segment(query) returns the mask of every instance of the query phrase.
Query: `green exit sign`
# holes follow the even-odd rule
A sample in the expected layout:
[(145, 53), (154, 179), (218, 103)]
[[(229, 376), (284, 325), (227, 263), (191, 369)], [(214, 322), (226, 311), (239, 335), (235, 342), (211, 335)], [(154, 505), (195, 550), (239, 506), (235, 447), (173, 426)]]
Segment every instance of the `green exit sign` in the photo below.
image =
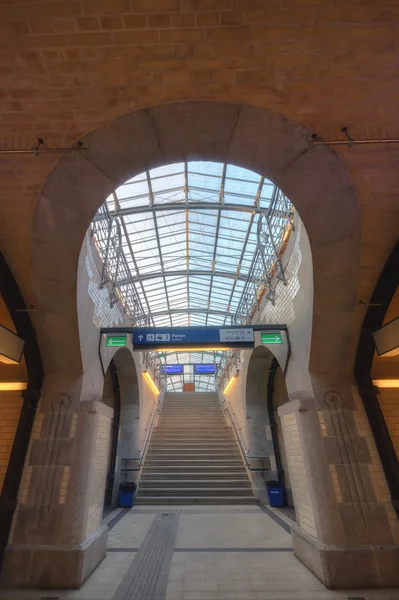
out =
[(282, 341), (282, 336), (280, 333), (276, 333), (272, 332), (274, 333), (261, 333), (261, 343), (264, 344), (281, 344), (283, 340)]
[(122, 347), (126, 346), (127, 342), (127, 337), (126, 335), (124, 336), (107, 336), (106, 341), (106, 346), (109, 347)]

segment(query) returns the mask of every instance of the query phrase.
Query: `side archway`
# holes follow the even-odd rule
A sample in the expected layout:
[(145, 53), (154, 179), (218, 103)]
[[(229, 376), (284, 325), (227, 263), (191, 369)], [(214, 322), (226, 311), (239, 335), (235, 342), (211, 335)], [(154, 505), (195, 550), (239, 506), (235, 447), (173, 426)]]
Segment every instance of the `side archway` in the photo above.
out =
[(113, 415), (107, 461), (107, 476), (104, 501), (104, 506), (112, 506), (117, 505), (119, 484), (126, 479), (127, 472), (123, 471), (124, 465), (124, 458), (137, 458), (140, 439), (140, 413), (139, 390), (137, 372), (133, 356), (128, 348), (120, 348), (113, 356), (107, 368), (104, 380), (104, 387), (102, 401), (113, 409)]
[(248, 443), (251, 449), (251, 454), (269, 457), (269, 471), (265, 475), (265, 480), (276, 480), (285, 486), (286, 501), (289, 506), (293, 506), (293, 497), (281, 422), (278, 413), (278, 408), (289, 401), (286, 382), (283, 372), (277, 360), (271, 351), (266, 346), (257, 346), (250, 356), (247, 372), (246, 387), (246, 431)]

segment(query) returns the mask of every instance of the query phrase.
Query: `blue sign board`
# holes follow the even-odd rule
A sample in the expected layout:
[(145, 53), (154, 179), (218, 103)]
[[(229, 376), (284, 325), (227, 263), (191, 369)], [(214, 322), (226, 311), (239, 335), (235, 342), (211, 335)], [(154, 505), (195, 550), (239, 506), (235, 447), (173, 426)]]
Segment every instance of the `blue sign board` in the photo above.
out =
[(161, 365), (160, 369), (161, 373), (172, 374), (182, 374), (183, 372), (183, 365), (179, 364), (175, 364), (173, 365)]
[(194, 366), (194, 370), (195, 374), (215, 374), (215, 365), (213, 364), (195, 364)]
[(164, 349), (174, 348), (195, 347), (254, 348), (254, 334), (252, 328), (238, 327), (215, 327), (194, 327), (138, 328), (133, 331), (133, 345), (135, 350)]

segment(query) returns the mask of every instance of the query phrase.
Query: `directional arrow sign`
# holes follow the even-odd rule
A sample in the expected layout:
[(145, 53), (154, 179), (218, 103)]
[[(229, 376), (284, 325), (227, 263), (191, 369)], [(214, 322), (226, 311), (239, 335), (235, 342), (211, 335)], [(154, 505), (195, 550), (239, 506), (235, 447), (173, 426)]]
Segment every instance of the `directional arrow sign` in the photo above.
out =
[(106, 341), (106, 346), (109, 347), (122, 347), (126, 346), (127, 341), (127, 337), (126, 335), (124, 336), (107, 336)]
[(279, 344), (283, 343), (282, 337), (281, 333), (263, 333), (262, 331), (261, 336), (261, 343), (264, 344)]

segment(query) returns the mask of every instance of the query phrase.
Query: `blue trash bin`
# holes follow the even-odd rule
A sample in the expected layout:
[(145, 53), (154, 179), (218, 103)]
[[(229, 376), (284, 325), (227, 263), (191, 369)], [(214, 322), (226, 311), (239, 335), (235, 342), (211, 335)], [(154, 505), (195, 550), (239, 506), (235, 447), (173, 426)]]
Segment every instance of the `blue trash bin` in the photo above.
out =
[(268, 495), (270, 506), (275, 507), (281, 507), (285, 506), (285, 493), (284, 486), (278, 482), (267, 482), (267, 487)]
[(130, 508), (134, 505), (134, 499), (136, 488), (136, 483), (124, 482), (119, 485), (119, 507)]

